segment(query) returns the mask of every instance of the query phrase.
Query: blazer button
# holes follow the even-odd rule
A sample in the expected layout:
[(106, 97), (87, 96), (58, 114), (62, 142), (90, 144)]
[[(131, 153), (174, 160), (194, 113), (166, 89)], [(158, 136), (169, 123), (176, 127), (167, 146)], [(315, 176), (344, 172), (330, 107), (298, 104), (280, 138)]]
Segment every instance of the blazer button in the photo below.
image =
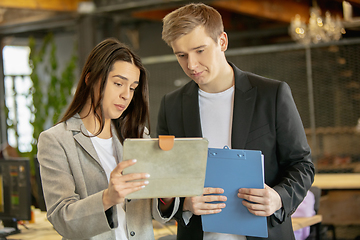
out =
[(131, 199), (127, 199), (127, 202), (131, 202)]
[(130, 234), (131, 236), (135, 236), (135, 232), (133, 231), (131, 231)]

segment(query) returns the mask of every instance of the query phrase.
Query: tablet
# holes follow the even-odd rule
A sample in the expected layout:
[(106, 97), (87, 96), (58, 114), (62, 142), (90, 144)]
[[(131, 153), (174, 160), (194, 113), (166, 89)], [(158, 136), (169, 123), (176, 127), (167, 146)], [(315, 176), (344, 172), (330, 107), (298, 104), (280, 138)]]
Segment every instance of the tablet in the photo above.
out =
[(137, 163), (127, 168), (123, 171), (124, 174), (135, 173), (150, 173), (149, 184), (140, 190), (127, 195), (128, 199), (158, 198), (198, 196), (203, 194), (207, 160), (208, 146), (208, 140), (204, 138), (174, 138), (174, 136), (159, 136), (159, 138), (151, 138), (147, 139), (139, 138), (131, 138), (125, 139), (123, 146), (123, 160), (133, 159), (137, 159)]

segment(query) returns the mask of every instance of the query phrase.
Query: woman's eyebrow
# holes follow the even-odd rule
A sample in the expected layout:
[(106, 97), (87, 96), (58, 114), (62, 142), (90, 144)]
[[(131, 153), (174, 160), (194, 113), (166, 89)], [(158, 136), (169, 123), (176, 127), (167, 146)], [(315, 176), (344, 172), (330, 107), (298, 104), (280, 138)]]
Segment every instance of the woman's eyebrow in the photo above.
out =
[(123, 79), (123, 80), (127, 80), (128, 82), (128, 78), (124, 76), (117, 74), (115, 75), (113, 75), (113, 77), (117, 77)]

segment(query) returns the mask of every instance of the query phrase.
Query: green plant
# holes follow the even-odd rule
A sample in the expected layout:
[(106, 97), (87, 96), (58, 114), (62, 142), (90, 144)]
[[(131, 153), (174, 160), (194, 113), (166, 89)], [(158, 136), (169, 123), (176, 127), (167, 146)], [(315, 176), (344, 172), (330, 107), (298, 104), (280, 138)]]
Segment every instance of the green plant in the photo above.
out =
[[(56, 55), (56, 50), (57, 50), (53, 34), (49, 33), (45, 37), (39, 50), (36, 49), (36, 39), (30, 36), (29, 43), (31, 52), (29, 58), (30, 65), (32, 69), (31, 80), (32, 78), (33, 85), (29, 91), (32, 96), (33, 104), (30, 109), (34, 117), (31, 122), (34, 130), (33, 134), (32, 149), (30, 156), (31, 157), (37, 154), (37, 142), (39, 135), (44, 129), (47, 122), (54, 124), (58, 121), (62, 111), (67, 104), (68, 100), (71, 95), (71, 90), (75, 82), (75, 72), (77, 59), (76, 50), (76, 43), (74, 46), (72, 55), (60, 77), (57, 76), (58, 63)], [(48, 56), (50, 64), (46, 66), (45, 71), (50, 77), (50, 83), (40, 77), (38, 73), (38, 68), (40, 64), (44, 64)], [(45, 89), (44, 86), (48, 86)]]

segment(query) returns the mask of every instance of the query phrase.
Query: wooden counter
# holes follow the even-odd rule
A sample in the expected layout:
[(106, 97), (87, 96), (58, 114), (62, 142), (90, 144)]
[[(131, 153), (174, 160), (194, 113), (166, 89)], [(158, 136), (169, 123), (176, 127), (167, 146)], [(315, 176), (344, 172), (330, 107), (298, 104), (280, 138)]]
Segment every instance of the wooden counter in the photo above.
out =
[(360, 173), (331, 174), (327, 174), (323, 173), (325, 174), (315, 174), (315, 176), (313, 186), (319, 187), (319, 188), (323, 190), (334, 189), (360, 189)]

